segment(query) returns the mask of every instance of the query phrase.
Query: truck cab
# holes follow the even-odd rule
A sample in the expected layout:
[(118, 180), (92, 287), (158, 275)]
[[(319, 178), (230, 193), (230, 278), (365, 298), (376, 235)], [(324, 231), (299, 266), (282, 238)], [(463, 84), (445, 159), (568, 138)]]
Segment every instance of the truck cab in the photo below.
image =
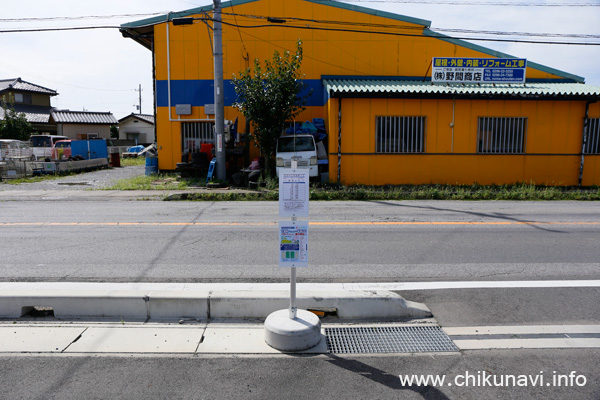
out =
[(52, 155), (52, 149), (57, 141), (62, 140), (68, 140), (69, 138), (65, 136), (53, 135), (32, 135), (30, 139), (34, 155), (36, 159), (41, 159), (50, 158)]
[(71, 139), (66, 140), (60, 140), (55, 142), (51, 150), (51, 158), (57, 160), (65, 160), (72, 156), (71, 145)]
[(286, 135), (282, 136), (278, 139), (276, 153), (276, 171), (278, 176), (281, 168), (291, 168), (293, 160), (297, 161), (297, 168), (309, 168), (309, 177), (313, 178), (318, 177), (318, 168), (317, 149), (313, 135), (307, 134), (305, 135)]

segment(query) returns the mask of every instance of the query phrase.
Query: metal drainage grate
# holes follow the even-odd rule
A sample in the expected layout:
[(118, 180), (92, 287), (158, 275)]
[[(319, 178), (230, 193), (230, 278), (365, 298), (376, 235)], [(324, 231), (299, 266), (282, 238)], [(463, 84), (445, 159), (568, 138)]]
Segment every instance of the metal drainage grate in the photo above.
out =
[(405, 353), (428, 352), (454, 352), (459, 351), (452, 341), (440, 327), (434, 326), (387, 326), (373, 327), (354, 327), (324, 328), (327, 342), (328, 352), (339, 354), (380, 353)]

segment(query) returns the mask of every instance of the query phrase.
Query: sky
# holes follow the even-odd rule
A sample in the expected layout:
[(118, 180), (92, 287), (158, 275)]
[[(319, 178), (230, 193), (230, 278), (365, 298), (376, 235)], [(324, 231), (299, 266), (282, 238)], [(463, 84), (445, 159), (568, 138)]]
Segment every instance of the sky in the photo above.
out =
[[(112, 112), (118, 120), (132, 113), (138, 113), (140, 84), (142, 90), (141, 112), (147, 114), (153, 114), (152, 69), (151, 52), (130, 39), (123, 38), (118, 29), (95, 29), (51, 32), (18, 32), (0, 33), (0, 79), (21, 78), (26, 81), (55, 90), (60, 94), (52, 98), (52, 106), (62, 109)], [(528, 33), (594, 35), (592, 38), (528, 37), (519, 36), (520, 39), (600, 43), (600, 0), (382, 0), (376, 1), (354, 0), (347, 3), (431, 21), (431, 29), (447, 35), (459, 35), (445, 29), (465, 29), (481, 31), (524, 32)], [(211, 4), (211, 0), (54, 0), (22, 0), (3, 3), (0, 19), (0, 31), (54, 27), (117, 26), (172, 11), (180, 11)], [(536, 44), (472, 41), (474, 43), (586, 78), (586, 84), (600, 86), (600, 45), (574, 45)], [(517, 6), (517, 4), (544, 4), (548, 6)], [(103, 18), (65, 19), (65, 17), (92, 17)], [(480, 33), (473, 33), (468, 36), (485, 37)], [(577, 6), (577, 4), (589, 4), (593, 6)]]

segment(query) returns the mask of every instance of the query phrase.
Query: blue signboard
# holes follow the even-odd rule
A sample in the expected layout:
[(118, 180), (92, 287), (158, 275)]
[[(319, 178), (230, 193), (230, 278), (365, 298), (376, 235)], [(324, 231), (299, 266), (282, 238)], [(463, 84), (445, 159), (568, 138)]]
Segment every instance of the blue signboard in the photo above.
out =
[(308, 266), (308, 221), (298, 221), (284, 222), (280, 221), (279, 224), (280, 231), (279, 238), (279, 267), (304, 267)]
[(432, 63), (432, 82), (449, 83), (525, 83), (526, 75), (527, 59), (521, 59), (478, 58), (446, 58), (434, 57)]

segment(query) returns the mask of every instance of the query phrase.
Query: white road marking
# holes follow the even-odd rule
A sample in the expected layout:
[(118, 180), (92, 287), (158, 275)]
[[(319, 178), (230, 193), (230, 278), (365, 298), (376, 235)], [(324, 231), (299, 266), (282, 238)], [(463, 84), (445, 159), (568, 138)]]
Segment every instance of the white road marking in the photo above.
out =
[(453, 339), (453, 341), (460, 350), (475, 350), (498, 349), (547, 349), (551, 348), (555, 349), (562, 348), (600, 348), (600, 339), (595, 338), (589, 339), (545, 339), (503, 339), (481, 340), (461, 340)]
[(498, 335), (521, 334), (557, 334), (596, 333), (600, 334), (600, 325), (534, 325), (530, 326), (484, 326), (444, 327), (443, 329), (449, 336), (458, 335)]
[(536, 325), (532, 326), (480, 326), (458, 327), (444, 327), (443, 329), (459, 349), (464, 350), (505, 349), (519, 349), (523, 348), (532, 349), (557, 348), (600, 348), (600, 325)]
[[(426, 290), (457, 289), (519, 288), (559, 288), (600, 287), (600, 280), (566, 280), (528, 281), (467, 281), (417, 282), (342, 283), (297, 283), (298, 290), (321, 290), (325, 291), (338, 290), (378, 290), (401, 291)], [(169, 291), (237, 290), (264, 290), (269, 291), (276, 290), (289, 290), (289, 283), (243, 283), (237, 282), (227, 283), (117, 283), (69, 282), (0, 282), (0, 291), (31, 290), (88, 290)]]

